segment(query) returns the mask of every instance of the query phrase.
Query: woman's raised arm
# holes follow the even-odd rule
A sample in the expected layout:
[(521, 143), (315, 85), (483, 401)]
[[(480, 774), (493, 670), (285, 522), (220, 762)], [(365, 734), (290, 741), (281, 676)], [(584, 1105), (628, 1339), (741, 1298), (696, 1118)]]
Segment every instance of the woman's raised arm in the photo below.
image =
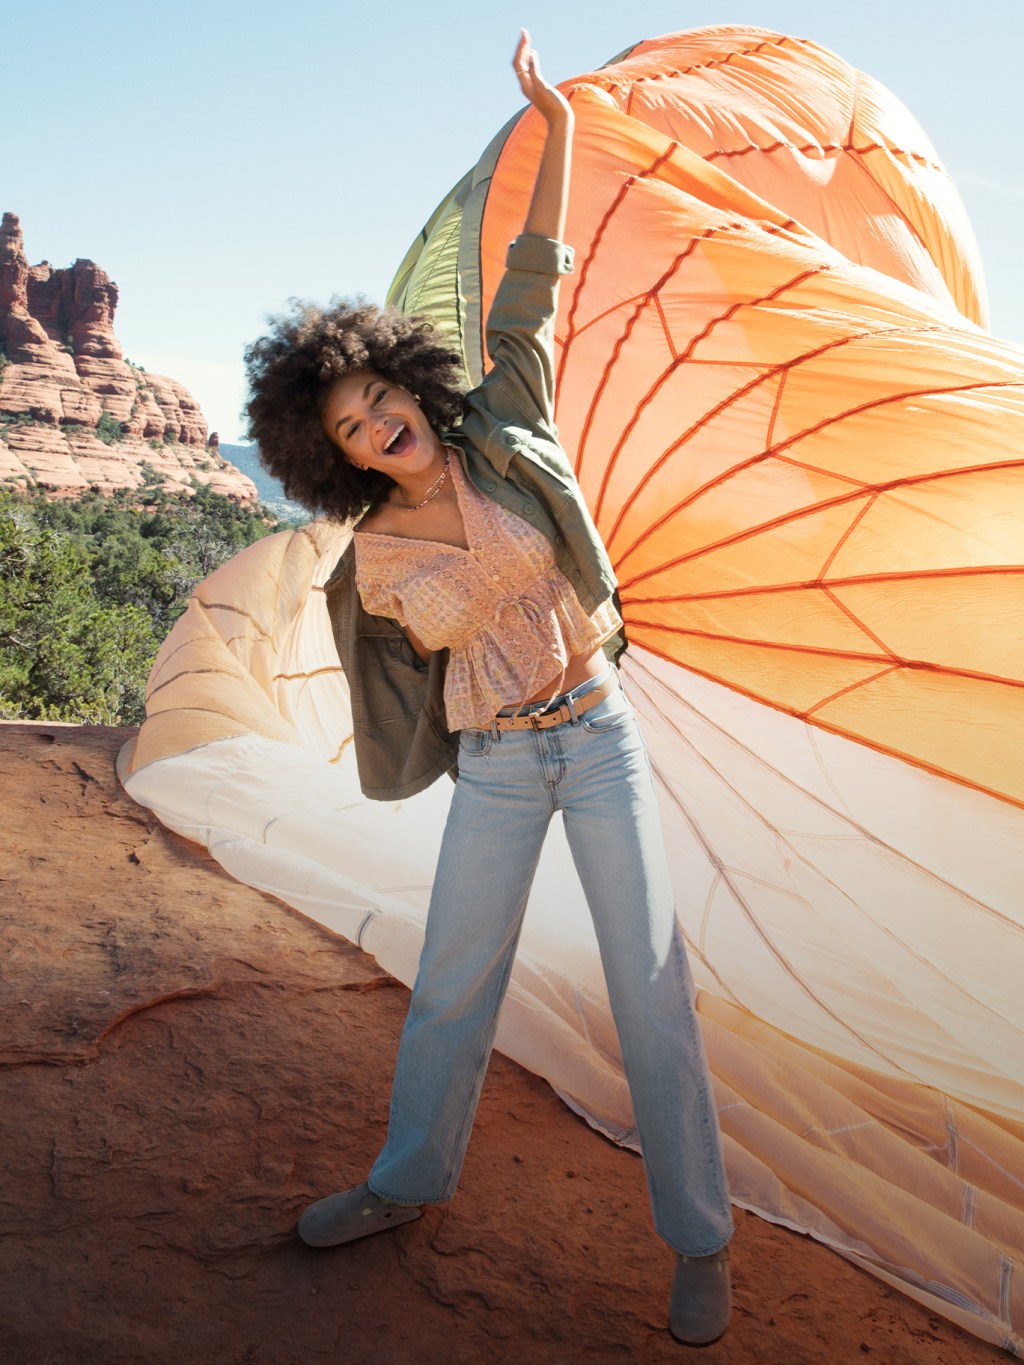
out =
[(542, 116), (547, 124), (547, 135), (523, 232), (561, 241), (564, 233), (571, 161), (571, 145), (574, 117), (568, 101), (558, 90), (547, 83), (541, 75), (537, 53), (530, 45), (529, 33), (523, 29), (512, 62), (523, 94)]

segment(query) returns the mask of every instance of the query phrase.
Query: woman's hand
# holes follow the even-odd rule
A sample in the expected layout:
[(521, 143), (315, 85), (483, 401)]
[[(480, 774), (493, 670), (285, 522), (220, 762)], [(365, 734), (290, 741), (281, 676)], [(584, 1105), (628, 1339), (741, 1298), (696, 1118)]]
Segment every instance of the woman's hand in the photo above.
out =
[(563, 237), (566, 216), (574, 117), (568, 100), (556, 89), (548, 84), (541, 75), (536, 51), (530, 45), (529, 33), (522, 29), (513, 61), (513, 66), (523, 93), (544, 120), (548, 129), (523, 232), (560, 241)]
[(523, 94), (549, 124), (570, 116), (570, 108), (567, 100), (556, 88), (547, 83), (541, 74), (537, 52), (531, 45), (528, 32), (524, 28), (520, 35), (513, 60), (513, 67)]

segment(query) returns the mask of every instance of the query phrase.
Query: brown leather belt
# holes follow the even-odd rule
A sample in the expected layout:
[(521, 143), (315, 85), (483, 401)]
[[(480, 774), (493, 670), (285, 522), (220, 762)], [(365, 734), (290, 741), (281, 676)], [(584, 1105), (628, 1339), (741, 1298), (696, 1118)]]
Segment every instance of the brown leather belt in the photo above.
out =
[(492, 722), (492, 727), (499, 731), (542, 730), (573, 721), (608, 696), (618, 685), (617, 675), (613, 672), (604, 682), (579, 698), (571, 698), (552, 710), (530, 712), (519, 715), (497, 715)]

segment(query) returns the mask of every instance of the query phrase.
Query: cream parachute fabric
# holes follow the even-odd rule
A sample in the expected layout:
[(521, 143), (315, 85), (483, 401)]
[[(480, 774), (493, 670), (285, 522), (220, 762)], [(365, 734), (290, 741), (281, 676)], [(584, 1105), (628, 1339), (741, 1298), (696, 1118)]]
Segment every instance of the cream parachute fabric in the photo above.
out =
[[(1024, 940), (1023, 583), (1024, 547), (1024, 355), (986, 335), (977, 256), (956, 193), (919, 128), (889, 93), (817, 46), (761, 31), (727, 27), (646, 42), (602, 71), (568, 83), (577, 120), (570, 228), (578, 269), (563, 285), (557, 330), (560, 431), (618, 571), (631, 646), (622, 663), (626, 686), (642, 717), (659, 786), (681, 920), (691, 949), (735, 1202), (811, 1235), (986, 1339), (1024, 1356)], [(321, 590), (348, 532), (320, 524), (254, 545), (203, 584), (161, 651), (150, 684), (149, 717), (123, 766), (128, 790), (235, 873), (345, 934), (407, 983), (414, 974), (447, 784), (392, 808), (363, 802), (354, 774), (348, 705)], [(498, 1043), (617, 1141), (636, 1142), (593, 935), (558, 837), (544, 855)], [(393, 296), (412, 309), (428, 308), (460, 339), (470, 375), (480, 374), (482, 320), (528, 196), (540, 133), (530, 114), (507, 127), (434, 215), (397, 276)]]

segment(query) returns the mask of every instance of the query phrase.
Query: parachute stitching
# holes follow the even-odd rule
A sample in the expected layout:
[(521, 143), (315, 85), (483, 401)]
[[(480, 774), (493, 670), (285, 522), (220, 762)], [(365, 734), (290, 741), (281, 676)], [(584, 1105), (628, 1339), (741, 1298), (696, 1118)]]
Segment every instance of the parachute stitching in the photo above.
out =
[(237, 681), (238, 674), (226, 668), (210, 667), (203, 668), (189, 668), (162, 680), (146, 692), (147, 703), (164, 688), (182, 677), (193, 675), (220, 675)]
[[(832, 416), (723, 472), (690, 494), (650, 526), (642, 537), (629, 546), (619, 557), (620, 564), (636, 549), (642, 539), (649, 537), (681, 510), (730, 479), (787, 448), (835, 423), (868, 410), (912, 398), (925, 397), (998, 387), (1018, 387), (1019, 381), (984, 381), (946, 388), (906, 391), (868, 402)], [(650, 470), (645, 483), (705, 424), (732, 403), (745, 395), (771, 375), (767, 374), (737, 390), (698, 421), (672, 445)], [(953, 470), (932, 471), (926, 475), (908, 477), (870, 486), (879, 491), (965, 473), (1021, 466), (1022, 461), (1007, 461)], [(778, 368), (787, 369), (814, 358), (832, 348), (886, 333), (883, 329), (875, 333), (863, 333), (828, 344)], [(619, 519), (608, 538), (610, 542), (630, 505), (635, 499), (635, 494), (625, 504)], [(685, 559), (730, 541), (726, 540), (681, 558)], [(839, 497), (817, 506), (823, 507), (836, 505), (845, 499)], [(641, 574), (627, 582), (631, 584), (651, 575)], [(671, 565), (664, 565), (654, 572), (661, 572)], [(781, 524), (783, 517), (773, 524)]]
[(766, 443), (770, 446), (772, 441), (783, 393), (789, 373), (788, 369), (784, 370), (781, 375), (766, 434)]
[(780, 35), (777, 39), (765, 40), (752, 47), (728, 53), (725, 57), (712, 59), (686, 67), (676, 74), (681, 76), (734, 63), (737, 60), (741, 60), (768, 50), (792, 46), (810, 46), (808, 40)]
[(354, 733), (345, 737), (341, 742), (334, 754), (328, 761), (331, 765), (339, 762), (344, 752), (354, 741)]
[(302, 680), (308, 681), (319, 676), (338, 673), (343, 674), (343, 669), (338, 665), (326, 665), (310, 672), (284, 673), (277, 673), (272, 676), (272, 682)]
[[(641, 621), (629, 616), (629, 630), (638, 628), (698, 640), (714, 640), (723, 644), (746, 644), (759, 650), (776, 650), (789, 654), (809, 654), (831, 659), (844, 659), (850, 663), (865, 662), (883, 663), (883, 659), (871, 654), (861, 654), (854, 650), (838, 650), (815, 644), (790, 644), (777, 640), (758, 640), (742, 635), (730, 635), (723, 631), (703, 631), (683, 625), (669, 625), (664, 621)], [(809, 710), (795, 713), (806, 719), (815, 711), (849, 692), (853, 692), (878, 678), (902, 669), (912, 673), (936, 673), (943, 677), (968, 678), (973, 682), (994, 682), (1001, 687), (1022, 688), (1024, 683), (1014, 678), (1003, 678), (994, 673), (983, 673), (978, 669), (960, 669), (941, 663), (932, 663), (922, 659), (903, 659), (879, 640), (878, 644), (892, 663), (879, 673), (848, 684), (817, 702)], [(854, 618), (858, 626), (864, 624)]]
[[(779, 373), (835, 347), (847, 344), (854, 338), (845, 337), (825, 343), (817, 350), (792, 359), (759, 375), (727, 396), (695, 422), (651, 467), (623, 503), (618, 517), (605, 539), (609, 548), (628, 512), (653, 478), (673, 454), (695, 434), (729, 406)], [(607, 482), (624, 446), (635, 428), (640, 414), (679, 366), (688, 360), (694, 346), (708, 335), (713, 325), (731, 316), (742, 306), (754, 307), (777, 298), (780, 294), (818, 273), (829, 270), (830, 266), (822, 266), (806, 272), (779, 286), (767, 295), (737, 304), (709, 322), (699, 337), (694, 339), (683, 354), (654, 381), (630, 418), (609, 457), (606, 478)], [(691, 499), (687, 499), (651, 526), (642, 538), (650, 535)], [(861, 335), (884, 335), (898, 329), (884, 328)], [(639, 545), (639, 540), (629, 546), (621, 558), (626, 558)], [(708, 229), (694, 244), (711, 236), (718, 229)]]
[[(869, 653), (805, 644), (798, 644), (733, 635), (723, 631), (700, 630), (693, 627), (670, 625), (661, 620), (642, 620), (630, 613), (630, 629), (644, 628), (672, 635), (779, 651), (846, 660), (852, 662), (860, 660), (882, 662), (882, 658)], [(851, 615), (851, 620), (879, 645), (885, 657), (892, 661), (893, 668), (996, 684), (1018, 689), (1024, 687), (1024, 681), (995, 674), (899, 656), (872, 633), (863, 622)], [(842, 689), (837, 695), (863, 685), (859, 682)], [(810, 709), (816, 709), (834, 698), (828, 697)], [(675, 602), (686, 602), (687, 598), (676, 598)], [(638, 605), (630, 599), (630, 606)]]
[[(636, 303), (646, 295), (642, 293), (619, 301), (611, 305), (602, 312), (597, 314), (577, 329), (574, 334), (574, 339), (579, 337), (594, 326), (628, 306)], [(564, 348), (564, 343), (556, 339), (556, 343)]]
[(273, 634), (249, 613), (229, 602), (208, 602), (204, 601), (194, 594), (192, 600), (204, 611), (208, 613), (214, 610), (223, 610), (239, 616), (248, 621), (259, 634), (269, 643), (275, 644)]
[(815, 581), (819, 584), (823, 583), (829, 568), (858, 525), (871, 507), (873, 507), (880, 495), (880, 489), (876, 488), (873, 495), (865, 500), (860, 510), (852, 520), (837, 541), (831, 552), (827, 555)]
[(798, 144), (786, 139), (781, 139), (765, 146), (755, 143), (750, 143), (744, 147), (731, 149), (718, 149), (703, 156), (705, 162), (742, 157), (754, 153), (768, 154), (784, 149), (806, 154), (815, 151), (823, 153), (848, 153), (857, 156), (866, 156), (879, 150), (895, 157), (901, 157), (934, 171), (940, 172), (948, 178), (945, 168), (921, 154), (909, 149), (892, 147), (876, 142), (857, 147), (851, 143), (813, 143)]
[[(913, 663), (899, 654), (889, 646), (863, 621), (857, 617), (853, 611), (837, 598), (831, 586), (823, 583), (819, 579), (818, 584), (830, 601), (883, 650), (890, 658), (898, 660), (901, 664), (912, 667), (918, 667), (922, 665)], [(957, 670), (942, 669), (940, 665), (930, 665), (946, 672), (957, 672)], [(852, 526), (861, 518), (857, 517), (848, 530), (852, 530)]]
[(629, 190), (634, 184), (655, 174), (670, 157), (678, 145), (673, 141), (666, 150), (645, 170), (636, 175), (627, 177), (598, 224), (591, 240), (588, 252), (580, 271), (579, 278), (566, 319), (566, 334), (556, 380), (556, 393), (560, 389), (570, 345), (575, 334), (575, 316), (591, 265), (608, 224), (620, 206)]
[[(823, 1013), (867, 1049), (903, 1074), (910, 1076), (910, 1072), (853, 1026), (824, 1001), (796, 971), (785, 954), (760, 922), (751, 906), (742, 894), (738, 883), (715, 855), (712, 846), (694, 817), (682, 801), (674, 788), (665, 783), (662, 777), (662, 783), (673, 803), (680, 812), (705, 855), (716, 866), (720, 867), (723, 881), (744, 918), (783, 972), (792, 982)], [(735, 992), (729, 991), (735, 1000), (741, 1003)]]
[[(780, 286), (762, 298), (738, 303), (719, 316), (711, 320), (700, 335), (691, 341), (684, 353), (677, 355), (670, 366), (666, 367), (645, 394), (630, 418), (609, 457), (605, 474), (594, 510), (595, 521), (599, 516), (602, 502), (616, 464), (624, 446), (638, 423), (641, 413), (681, 364), (689, 360), (694, 346), (707, 336), (716, 323), (728, 319), (743, 305), (753, 306), (773, 299), (790, 287), (794, 287), (810, 276), (832, 268), (826, 265), (807, 272)], [(651, 468), (623, 504), (619, 516), (605, 539), (609, 547), (630, 508), (659, 469), (685, 441), (732, 402), (795, 362), (790, 362), (758, 376), (726, 398), (715, 408), (704, 414)], [(647, 298), (653, 297), (678, 265), (701, 243), (731, 228), (744, 228), (747, 224), (734, 222), (707, 229), (698, 237), (693, 239), (671, 269), (653, 286)], [(763, 229), (775, 236), (783, 228), (772, 225)], [(635, 547), (635, 542), (626, 553), (630, 553)]]
[(666, 317), (659, 293), (655, 293), (653, 301), (661, 322), (667, 345), (674, 361), (678, 360), (678, 353), (675, 348)]
[[(819, 876), (824, 875), (811, 859), (793, 844), (783, 828), (772, 821), (746, 798), (739, 789), (700, 752), (694, 743), (686, 738), (675, 722), (669, 722), (677, 736), (697, 759), (712, 771), (716, 777), (744, 807), (784, 845), (795, 859)], [(859, 906), (860, 913), (877, 929), (936, 977), (980, 1005), (1002, 1023), (1007, 1023), (1005, 1016), (994, 1010), (975, 995), (965, 991), (947, 974), (931, 963), (884, 923)], [(868, 841), (891, 853), (896, 853), (895, 849), (858, 823), (848, 811), (838, 809), (797, 783), (785, 778), (788, 783), (817, 806), (827, 811), (845, 826), (855, 830)], [(994, 915), (999, 920), (1018, 930), (1020, 926), (971, 895), (901, 853), (899, 855), (915, 869), (939, 884), (963, 895), (980, 909)], [(693, 704), (669, 688), (670, 694), (720, 735), (728, 734)], [(727, 735), (729, 741), (776, 775), (781, 776), (777, 770), (731, 735)], [(722, 860), (711, 851), (709, 857), (719, 873), (714, 880), (712, 892), (721, 880)], [(642, 687), (638, 688), (653, 706), (653, 698)], [(705, 916), (710, 908), (711, 894), (705, 898)], [(671, 799), (675, 799), (673, 790), (661, 779)], [(639, 661), (639, 668), (644, 669), (643, 663)], [(716, 978), (721, 982), (721, 977), (715, 972)], [(703, 932), (700, 945), (703, 950)]]
[[(996, 678), (967, 670), (946, 667), (926, 662), (901, 659), (882, 644), (883, 655), (851, 650), (843, 650), (807, 644), (798, 644), (739, 636), (720, 631), (712, 631), (668, 624), (660, 620), (638, 620), (631, 616), (630, 627), (651, 629), (681, 638), (691, 638), (781, 652), (823, 657), (851, 662), (890, 662), (884, 672), (895, 668), (905, 668), (913, 671), (930, 672), (985, 681), (1002, 681)], [(815, 704), (815, 708), (826, 703), (822, 701)]]
[[(734, 545), (808, 516), (843, 505), (865, 494), (858, 490), (786, 512), (714, 542), (700, 546), (674, 559), (620, 583), (620, 591), (674, 567), (730, 545)], [(977, 466), (951, 470), (938, 470), (891, 480), (873, 487), (872, 496), (899, 488), (915, 487), (939, 480), (1000, 469), (1024, 467), (1024, 461), (1007, 461), (1000, 464)], [(655, 523), (651, 530), (656, 530), (677, 511), (694, 502), (708, 490), (727, 481), (733, 474), (742, 472), (773, 455), (768, 451), (737, 466), (724, 477), (711, 482)], [(811, 579), (810, 583), (819, 583), (820, 579)]]
[[(866, 841), (897, 857), (938, 885), (952, 891), (978, 909), (991, 916), (1003, 925), (1019, 933), (1023, 929), (1020, 923), (982, 900), (969, 890), (936, 873), (909, 855), (882, 839), (861, 823), (845, 807), (841, 809), (799, 782), (787, 777), (784, 781), (806, 799), (827, 812), (859, 835)], [(633, 653), (631, 660), (631, 673), (640, 671), (663, 688), (673, 699), (686, 708), (717, 735), (739, 749), (748, 758), (777, 776), (782, 776), (762, 755), (731, 733), (688, 698), (683, 697), (655, 675), (641, 657)], [(716, 775), (748, 810), (763, 821), (763, 816), (742, 793), (717, 770), (712, 768)], [(706, 766), (711, 767), (710, 763), (683, 734), (675, 722), (668, 722), (676, 734)], [(653, 705), (652, 694), (631, 676), (631, 684)], [(764, 700), (730, 684), (730, 689), (764, 705)], [(834, 728), (816, 720), (812, 723), (816, 728), (831, 733), (837, 733)], [(672, 663), (676, 662), (644, 646), (651, 653)], [(688, 671), (707, 677), (691, 665), (687, 665)], [(813, 729), (810, 736), (812, 744), (817, 744)], [(868, 745), (880, 752), (885, 752), (876, 745)], [(788, 710), (768, 702), (777, 710)], [(796, 855), (806, 861), (804, 856), (793, 850)], [(665, 717), (665, 707), (658, 708)], [(713, 678), (709, 679), (721, 685), (720, 680)], [(999, 1167), (1004, 1176), (1010, 1174)], [(905, 762), (906, 755), (897, 755)], [(1024, 1182), (1014, 1181), (1024, 1188)]]
[[(1024, 801), (953, 770), (938, 765), (909, 751), (903, 751), (875, 739), (864, 733), (815, 717), (812, 721), (808, 715), (794, 707), (755, 692), (734, 680), (724, 684), (721, 677), (688, 660), (684, 666), (688, 671), (763, 705), (769, 705), (775, 710), (802, 720), (808, 720), (820, 729), (874, 750), (971, 790), (981, 792), (1017, 809), (1024, 809)], [(678, 661), (650, 641), (636, 641), (648, 652), (670, 664), (678, 665)], [(985, 910), (1002, 920), (1006, 920), (995, 908), (985, 906)]]
[[(588, 438), (600, 399), (610, 378), (611, 372), (645, 308), (658, 294), (680, 267), (682, 263), (696, 247), (699, 242), (695, 239), (684, 249), (656, 283), (653, 288), (640, 298), (615, 343), (602, 373), (592, 401), (589, 405), (578, 448), (577, 464), (582, 468), (582, 452)], [(594, 506), (595, 522), (600, 517), (602, 506), (615, 465), (610, 461), (603, 477)], [(679, 358), (672, 347), (674, 357), (673, 366), (679, 363)]]
[(916, 581), (929, 578), (955, 578), (983, 575), (1002, 575), (1021, 572), (1016, 566), (994, 565), (981, 565), (949, 569), (922, 569), (904, 572), (851, 575), (829, 579), (827, 584), (819, 580), (795, 580), (787, 583), (758, 585), (740, 588), (691, 593), (629, 598), (631, 605), (651, 605), (726, 599), (737, 597), (766, 595), (801, 590), (821, 590), (827, 586), (835, 588), (860, 585)]

